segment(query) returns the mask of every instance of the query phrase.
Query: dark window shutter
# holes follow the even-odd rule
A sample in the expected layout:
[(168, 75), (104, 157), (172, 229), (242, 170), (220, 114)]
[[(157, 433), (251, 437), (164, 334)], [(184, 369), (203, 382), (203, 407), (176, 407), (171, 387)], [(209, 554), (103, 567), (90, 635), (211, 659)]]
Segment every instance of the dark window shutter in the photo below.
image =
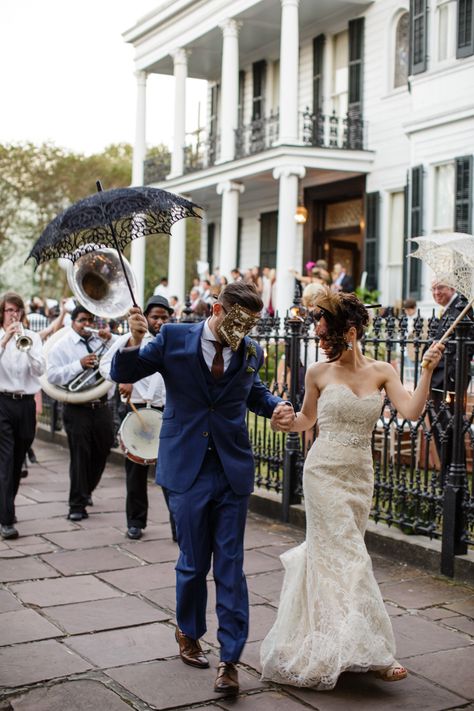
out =
[(454, 228), (456, 232), (459, 232), (471, 234), (472, 226), (472, 207), (473, 185), (473, 155), (469, 156), (459, 157), (455, 160), (456, 171), (455, 198), (455, 221)]
[(211, 87), (210, 98), (210, 110), (209, 133), (210, 135), (215, 137), (218, 132), (217, 122), (218, 124), (218, 112), (219, 90), (219, 85), (216, 84)]
[(236, 252), (236, 259), (235, 264), (236, 268), (240, 268), (241, 256), (242, 231), (242, 224), (243, 220), (240, 216), (238, 219), (237, 241)]
[(349, 50), (348, 67), (349, 71), (348, 98), (347, 135), (346, 144), (348, 148), (355, 149), (363, 149), (363, 125), (362, 121), (363, 109), (363, 65), (364, 43), (364, 17), (349, 21)]
[(266, 79), (266, 60), (261, 60), (252, 64), (253, 80), (252, 121), (262, 119), (264, 116), (265, 81)]
[(404, 188), (404, 218), (403, 233), (404, 237), (403, 248), (402, 284), (402, 292), (403, 298), (406, 298), (408, 294), (408, 266), (411, 261), (408, 257), (409, 249), (409, 205), (410, 181), (409, 172), (407, 172), (406, 184)]
[(263, 267), (276, 268), (277, 244), (278, 216), (278, 211), (267, 212), (260, 215), (260, 259), (259, 264)]
[(426, 71), (427, 67), (427, 0), (410, 0), (410, 74), (417, 74)]
[(474, 0), (458, 0), (457, 27), (457, 45), (456, 54), (457, 58), (463, 58), (474, 54), (474, 33), (473, 10)]
[(366, 213), (365, 217), (366, 223), (365, 246), (365, 269), (367, 273), (366, 288), (371, 290), (378, 289), (378, 266), (379, 236), (380, 192), (366, 193), (365, 209)]
[(313, 113), (315, 114), (322, 109), (323, 85), (323, 69), (325, 37), (322, 33), (313, 39)]
[(213, 269), (213, 256), (214, 252), (215, 232), (215, 224), (210, 222), (207, 226), (207, 260), (209, 264), (209, 272), (212, 273)]
[[(410, 233), (411, 238), (423, 235), (423, 165), (412, 167), (411, 174)], [(409, 283), (408, 288), (410, 297), (419, 298), (421, 290), (421, 261), (418, 259), (411, 259), (409, 269)]]
[(245, 82), (245, 71), (240, 70), (239, 73), (238, 101), (238, 127), (243, 126), (244, 118), (244, 104)]

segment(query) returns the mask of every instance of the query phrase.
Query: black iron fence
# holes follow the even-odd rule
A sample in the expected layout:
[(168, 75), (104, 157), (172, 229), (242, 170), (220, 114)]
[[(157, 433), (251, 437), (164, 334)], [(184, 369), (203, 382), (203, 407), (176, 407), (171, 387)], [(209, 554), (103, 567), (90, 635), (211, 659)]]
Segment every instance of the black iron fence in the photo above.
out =
[[(372, 437), (374, 472), (374, 492), (371, 516), (375, 522), (397, 527), (406, 534), (419, 534), (442, 540), (442, 573), (454, 575), (454, 556), (467, 552), (468, 545), (474, 545), (474, 393), (470, 384), (470, 362), (474, 347), (471, 322), (457, 326), (455, 340), (447, 357), (456, 363), (455, 387), (450, 391), (446, 388), (430, 400), (421, 416), (415, 422), (401, 418), (386, 397)], [(264, 351), (265, 359), (260, 376), (273, 393), (291, 401), (298, 411), (301, 407), (304, 395), (304, 377), (308, 366), (323, 357), (311, 321), (292, 318), (267, 317), (261, 320), (253, 335)], [(302, 502), (302, 477), (305, 458), (317, 434), (316, 428), (309, 432), (284, 434), (272, 432), (268, 420), (248, 412), (247, 423), (255, 458), (255, 482), (257, 489), (273, 492), (281, 498), (283, 520), (289, 520), (290, 505)], [(417, 317), (413, 322), (403, 315), (375, 316), (362, 342), (363, 353), (373, 358), (390, 362), (409, 391), (415, 389), (421, 370), (422, 356), (437, 323), (436, 319)], [(60, 407), (43, 393), (43, 412), (39, 418), (53, 430), (61, 428)], [(182, 320), (194, 321), (193, 314), (187, 310)]]

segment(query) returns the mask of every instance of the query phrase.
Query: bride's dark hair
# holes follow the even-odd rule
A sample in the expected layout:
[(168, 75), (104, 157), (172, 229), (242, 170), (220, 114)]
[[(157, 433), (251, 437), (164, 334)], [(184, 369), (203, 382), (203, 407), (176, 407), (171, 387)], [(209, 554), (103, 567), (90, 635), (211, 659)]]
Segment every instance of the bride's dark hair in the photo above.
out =
[(313, 315), (316, 321), (324, 316), (328, 331), (324, 334), (325, 348), (329, 362), (338, 360), (347, 348), (345, 334), (351, 327), (355, 327), (358, 341), (363, 336), (364, 330), (369, 322), (369, 315), (366, 308), (356, 295), (342, 292), (332, 292), (329, 288), (325, 288), (317, 298)]

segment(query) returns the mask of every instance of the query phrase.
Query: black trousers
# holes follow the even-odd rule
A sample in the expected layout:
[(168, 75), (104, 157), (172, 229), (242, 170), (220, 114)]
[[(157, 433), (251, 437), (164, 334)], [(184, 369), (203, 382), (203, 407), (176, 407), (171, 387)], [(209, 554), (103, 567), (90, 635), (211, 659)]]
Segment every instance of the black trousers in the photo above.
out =
[(114, 432), (112, 414), (107, 404), (101, 407), (94, 409), (86, 405), (65, 404), (63, 411), (63, 422), (67, 435), (70, 454), (70, 487), (69, 502), (70, 512), (83, 512), (87, 504), (87, 500), (98, 484), (105, 468), (107, 458), (114, 441)]
[(34, 439), (36, 426), (36, 408), (33, 396), (15, 400), (0, 394), (0, 525), (12, 526), (15, 518), (15, 510), (14, 501), (18, 491), (23, 463), (27, 452)]

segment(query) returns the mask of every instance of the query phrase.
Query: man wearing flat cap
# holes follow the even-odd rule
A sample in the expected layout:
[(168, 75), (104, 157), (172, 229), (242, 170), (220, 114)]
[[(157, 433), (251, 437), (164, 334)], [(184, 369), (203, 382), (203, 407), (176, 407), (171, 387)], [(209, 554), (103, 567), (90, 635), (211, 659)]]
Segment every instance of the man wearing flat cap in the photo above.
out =
[[(126, 480), (126, 502), (127, 536), (132, 539), (140, 539), (147, 524), (148, 500), (147, 491), (148, 465), (140, 464), (125, 458)], [(157, 372), (134, 383), (118, 383), (122, 401), (127, 403), (127, 413), (132, 410), (130, 402), (138, 409), (145, 407), (149, 404), (154, 409), (163, 411), (166, 397), (164, 382), (160, 373)], [(147, 302), (144, 312), (148, 325), (148, 332), (144, 339), (144, 343), (151, 341), (159, 332), (162, 325), (168, 322), (174, 312), (167, 299), (160, 295), (153, 295)], [(110, 371), (112, 359), (116, 351), (125, 346), (131, 334), (126, 333), (115, 341), (113, 345), (101, 360), (100, 371), (103, 377), (110, 380)], [(173, 540), (175, 538), (174, 520), (170, 517)]]

